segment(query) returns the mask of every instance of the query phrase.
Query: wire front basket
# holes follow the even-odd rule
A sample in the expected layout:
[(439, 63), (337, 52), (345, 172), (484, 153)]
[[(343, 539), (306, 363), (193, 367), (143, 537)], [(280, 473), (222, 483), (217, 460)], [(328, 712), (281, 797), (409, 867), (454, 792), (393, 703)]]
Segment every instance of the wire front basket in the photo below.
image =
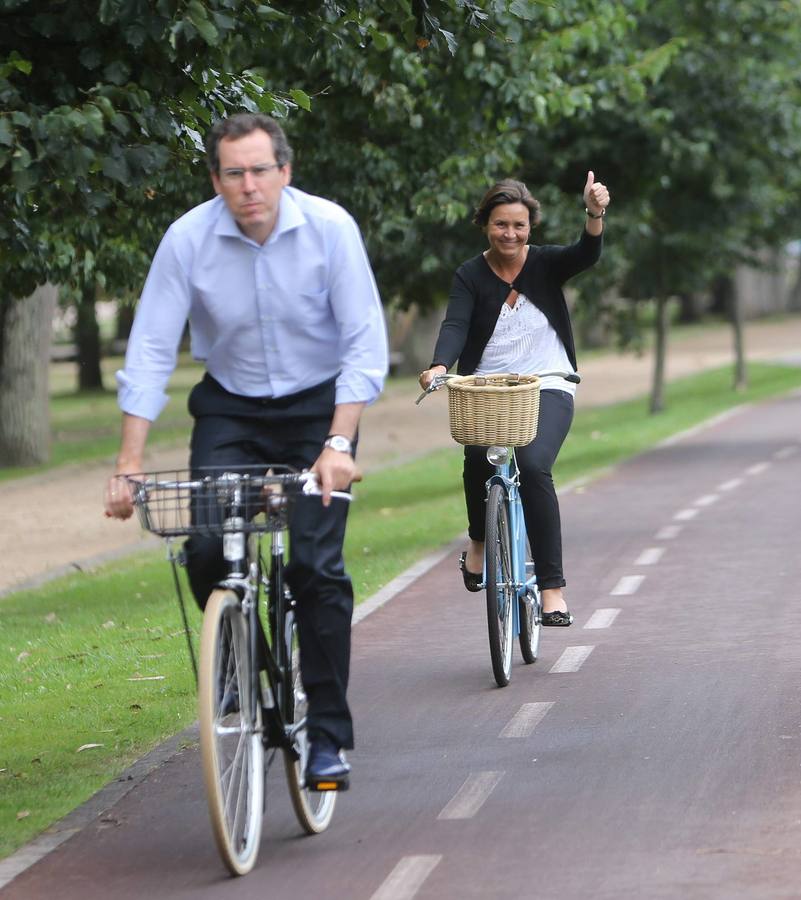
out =
[(303, 490), (303, 477), (287, 466), (260, 467), (212, 468), (145, 473), (126, 477), (142, 528), (164, 537), (196, 535), (215, 536), (238, 532), (248, 533), (278, 531), (286, 528), (292, 500)]
[(524, 446), (530, 443), (536, 435), (538, 426), (540, 379), (537, 375), (520, 375), (508, 373), (499, 373), (480, 376), (456, 376), (447, 381), (450, 429), (453, 439), (462, 444), (482, 446)]

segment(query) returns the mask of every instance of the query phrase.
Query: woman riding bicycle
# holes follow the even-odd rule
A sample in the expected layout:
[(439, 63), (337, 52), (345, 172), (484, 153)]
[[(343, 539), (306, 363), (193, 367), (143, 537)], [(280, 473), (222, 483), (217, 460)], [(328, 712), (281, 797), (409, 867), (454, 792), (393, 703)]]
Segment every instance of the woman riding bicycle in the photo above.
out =
[[(490, 247), (457, 268), (430, 367), (419, 375), (420, 386), (427, 388), (435, 376), (445, 373), (458, 359), (458, 375), (512, 372), (527, 374), (553, 370), (576, 372), (576, 358), (569, 314), (561, 286), (571, 277), (592, 266), (599, 259), (602, 247), (603, 217), (611, 199), (607, 188), (588, 173), (583, 194), (587, 219), (580, 239), (573, 245), (528, 245), (531, 229), (540, 222), (540, 205), (522, 182), (506, 179), (489, 188), (476, 210), (472, 221), (484, 231)], [(521, 474), (521, 496), (542, 604), (542, 624), (567, 626), (573, 623), (561, 590), (566, 584), (563, 573), (560, 513), (551, 470), (573, 419), (575, 386), (557, 377), (542, 379), (538, 432), (531, 444), (515, 449)], [(463, 479), (468, 518), (469, 547), (459, 560), (465, 586), (469, 591), (480, 591), (484, 553), (485, 519), (485, 483), (493, 472), (482, 447), (465, 446)]]

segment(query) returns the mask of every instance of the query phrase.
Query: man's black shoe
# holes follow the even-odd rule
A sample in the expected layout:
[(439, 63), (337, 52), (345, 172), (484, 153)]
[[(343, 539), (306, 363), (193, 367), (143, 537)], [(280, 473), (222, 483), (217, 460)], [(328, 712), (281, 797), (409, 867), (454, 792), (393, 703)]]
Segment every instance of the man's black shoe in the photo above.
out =
[(349, 781), (350, 766), (346, 761), (344, 755), (328, 737), (320, 734), (311, 738), (308, 763), (306, 768), (305, 779), (306, 786), (309, 790), (318, 791), (336, 790), (341, 791), (348, 789)]
[(222, 719), (227, 716), (240, 711), (238, 685), (234, 683), (223, 694), (219, 707), (219, 714)]

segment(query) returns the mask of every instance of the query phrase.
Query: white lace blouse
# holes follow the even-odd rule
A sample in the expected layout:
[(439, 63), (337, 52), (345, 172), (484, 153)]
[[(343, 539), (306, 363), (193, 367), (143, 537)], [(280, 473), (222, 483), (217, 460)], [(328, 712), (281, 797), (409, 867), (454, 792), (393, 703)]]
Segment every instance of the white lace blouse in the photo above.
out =
[[(520, 374), (532, 374), (549, 371), (574, 372), (563, 343), (543, 313), (523, 295), (519, 294), (513, 307), (504, 302), (492, 335), (485, 348), (475, 374), (489, 374), (501, 372), (512, 372)], [(541, 389), (558, 389), (575, 395), (576, 386), (558, 377), (542, 379)]]

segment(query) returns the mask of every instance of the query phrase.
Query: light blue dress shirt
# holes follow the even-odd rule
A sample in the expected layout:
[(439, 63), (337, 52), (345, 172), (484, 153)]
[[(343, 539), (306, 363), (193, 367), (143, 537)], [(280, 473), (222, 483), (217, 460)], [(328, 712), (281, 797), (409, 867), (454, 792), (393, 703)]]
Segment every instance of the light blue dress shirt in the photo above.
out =
[(336, 376), (336, 403), (373, 402), (382, 389), (388, 363), (386, 328), (381, 303), (359, 230), (353, 219), (341, 206), (291, 187), (282, 190), (278, 219), (270, 238), (262, 245), (243, 235), (221, 196), (193, 208), (169, 227), (156, 253), (140, 299), (126, 354), (124, 369), (117, 372), (119, 406), (124, 412), (154, 421), (167, 403), (165, 388), (174, 369), (185, 322), (189, 319), (192, 356), (204, 362), (208, 371), (227, 391), (244, 396), (279, 397), (310, 388)]

